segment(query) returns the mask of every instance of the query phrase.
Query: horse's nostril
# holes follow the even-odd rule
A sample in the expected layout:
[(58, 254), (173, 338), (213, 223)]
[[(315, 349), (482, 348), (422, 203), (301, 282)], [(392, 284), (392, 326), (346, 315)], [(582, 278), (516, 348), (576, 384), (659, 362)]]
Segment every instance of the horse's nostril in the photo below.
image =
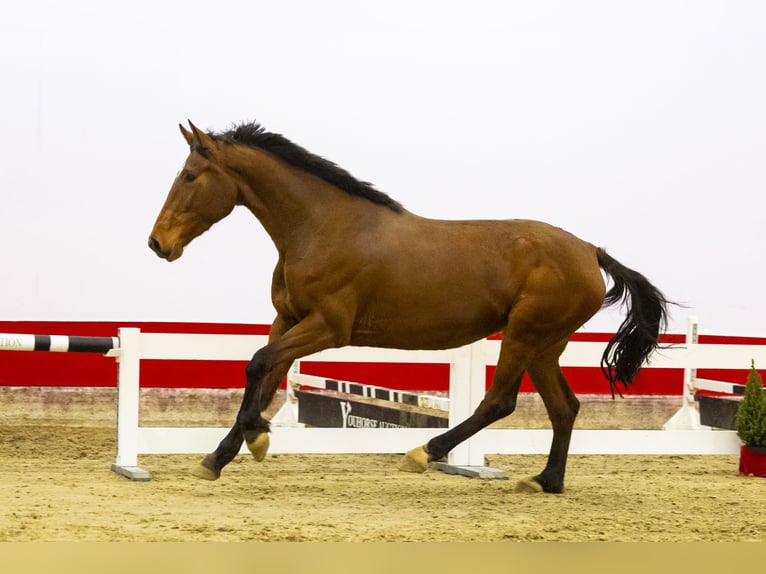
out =
[(165, 256), (161, 248), (160, 244), (154, 237), (150, 237), (148, 241), (149, 246), (158, 256), (163, 257)]

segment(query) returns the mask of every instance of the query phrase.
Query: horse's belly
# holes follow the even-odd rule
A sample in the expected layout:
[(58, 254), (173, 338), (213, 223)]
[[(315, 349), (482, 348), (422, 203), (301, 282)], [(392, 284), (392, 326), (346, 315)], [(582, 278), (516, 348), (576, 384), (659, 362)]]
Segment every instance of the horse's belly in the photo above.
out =
[(383, 315), (361, 317), (356, 323), (351, 338), (351, 345), (407, 349), (444, 349), (458, 347), (499, 332), (504, 328), (506, 318), (496, 313), (482, 313), (467, 317), (448, 313), (435, 317), (417, 310), (400, 312)]

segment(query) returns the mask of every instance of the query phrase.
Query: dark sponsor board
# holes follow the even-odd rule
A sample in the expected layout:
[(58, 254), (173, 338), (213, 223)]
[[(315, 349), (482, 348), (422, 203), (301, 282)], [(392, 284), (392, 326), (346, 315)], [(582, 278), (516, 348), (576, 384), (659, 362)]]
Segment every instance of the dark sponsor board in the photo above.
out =
[(697, 395), (697, 399), (699, 403), (700, 423), (705, 426), (731, 430), (736, 430), (735, 419), (741, 398), (715, 396)]
[(298, 390), (294, 393), (299, 401), (298, 421), (309, 426), (325, 428), (448, 428), (447, 414), (434, 410), (433, 414), (422, 412), (426, 409), (415, 409), (406, 405), (389, 403), (393, 406), (383, 405), (380, 400), (370, 401), (354, 400), (335, 393)]

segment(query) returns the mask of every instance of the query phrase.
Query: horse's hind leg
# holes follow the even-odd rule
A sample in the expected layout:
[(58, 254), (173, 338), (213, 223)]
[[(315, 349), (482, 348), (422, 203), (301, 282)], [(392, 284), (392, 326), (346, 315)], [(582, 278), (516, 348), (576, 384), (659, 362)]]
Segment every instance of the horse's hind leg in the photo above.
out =
[(428, 467), (429, 462), (441, 459), (445, 456), (456, 446), (490, 424), (512, 413), (515, 409), (518, 392), (525, 369), (527, 353), (521, 351), (519, 346), (511, 339), (504, 339), (492, 384), (484, 398), (471, 416), (456, 426), (432, 439), (424, 446), (418, 447), (406, 453), (399, 465), (400, 470), (411, 472), (424, 472)]
[(517, 492), (537, 492), (562, 493), (564, 486), (564, 479), (572, 430), (579, 408), (579, 401), (572, 392), (561, 371), (558, 360), (566, 345), (566, 341), (556, 345), (537, 358), (528, 368), (528, 372), (537, 390), (541, 396), (553, 428), (553, 438), (546, 466), (540, 474), (520, 481), (516, 488)]

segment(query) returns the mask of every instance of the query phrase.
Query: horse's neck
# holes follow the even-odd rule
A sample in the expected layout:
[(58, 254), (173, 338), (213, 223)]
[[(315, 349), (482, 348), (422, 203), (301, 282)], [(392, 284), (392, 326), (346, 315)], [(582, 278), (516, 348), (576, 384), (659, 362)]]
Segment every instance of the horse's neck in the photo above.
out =
[(267, 153), (260, 150), (248, 150), (237, 158), (230, 165), (243, 181), (240, 192), (240, 202), (255, 215), (272, 238), (278, 248), (282, 248), (290, 239), (313, 232), (319, 222), (331, 217), (344, 216), (351, 203), (345, 193), (314, 176), (291, 166)]

